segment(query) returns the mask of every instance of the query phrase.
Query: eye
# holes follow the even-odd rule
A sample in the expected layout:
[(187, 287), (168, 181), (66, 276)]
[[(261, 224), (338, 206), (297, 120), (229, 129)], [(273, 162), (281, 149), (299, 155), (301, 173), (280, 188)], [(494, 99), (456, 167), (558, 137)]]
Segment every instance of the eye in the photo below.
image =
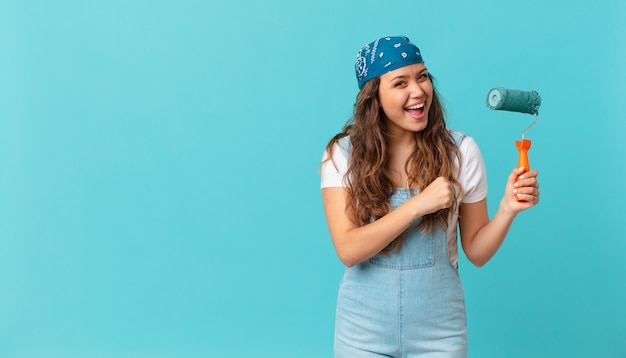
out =
[(400, 87), (405, 85), (406, 83), (405, 81), (401, 80), (402, 81), (398, 81), (394, 83), (394, 87)]
[(421, 73), (418, 77), (418, 81), (419, 80), (421, 81), (426, 79), (429, 78), (428, 73), (426, 72)]

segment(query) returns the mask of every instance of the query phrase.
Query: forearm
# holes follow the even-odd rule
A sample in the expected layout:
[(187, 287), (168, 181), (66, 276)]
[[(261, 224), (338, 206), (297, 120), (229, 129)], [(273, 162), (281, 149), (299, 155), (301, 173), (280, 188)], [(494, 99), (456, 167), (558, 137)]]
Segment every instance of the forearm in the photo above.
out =
[(347, 188), (328, 187), (322, 190), (322, 194), (328, 226), (337, 253), (342, 262), (349, 267), (368, 259), (381, 251), (409, 227), (414, 221), (423, 216), (450, 206), (454, 200), (453, 189), (449, 181), (444, 178), (439, 177), (418, 194), (414, 196), (381, 218), (365, 225), (358, 225), (348, 213), (346, 202), (349, 193)]
[(488, 216), (486, 198), (475, 203), (461, 205), (459, 220), (461, 231), (461, 241), (466, 255), (471, 262), (479, 267), (485, 264), (497, 251), (506, 237), (511, 225), (517, 214), (537, 204), (539, 200), (539, 194), (536, 170), (524, 171), (523, 167), (512, 170), (508, 178), (504, 194), (497, 212), (491, 221)]
[(488, 262), (498, 250), (505, 239), (507, 234), (516, 215), (505, 208), (501, 205), (492, 220), (480, 229), (473, 238), (468, 246), (464, 249), (469, 260), (479, 268)]
[(415, 206), (406, 203), (379, 219), (366, 225), (352, 228), (344, 233), (338, 233), (334, 236), (333, 241), (337, 252), (342, 262), (349, 267), (373, 257), (399, 236), (418, 218), (423, 215)]

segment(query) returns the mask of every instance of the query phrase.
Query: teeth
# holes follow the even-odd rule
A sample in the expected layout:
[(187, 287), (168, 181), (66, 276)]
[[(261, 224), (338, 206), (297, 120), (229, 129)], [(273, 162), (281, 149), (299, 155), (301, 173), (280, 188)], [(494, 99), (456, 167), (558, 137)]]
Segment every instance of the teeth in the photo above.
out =
[(422, 108), (424, 107), (424, 103), (420, 103), (422, 104), (418, 104), (408, 107), (407, 108), (407, 109), (411, 109), (412, 110)]

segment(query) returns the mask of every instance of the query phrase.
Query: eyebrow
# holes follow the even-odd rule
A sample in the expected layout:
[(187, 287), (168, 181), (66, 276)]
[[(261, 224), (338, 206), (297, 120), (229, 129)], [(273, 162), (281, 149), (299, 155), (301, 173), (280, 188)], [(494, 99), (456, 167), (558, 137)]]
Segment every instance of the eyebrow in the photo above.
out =
[[(406, 74), (402, 74), (394, 77), (389, 80), (391, 82), (397, 79), (403, 79), (409, 77), (411, 77), (410, 76)], [(418, 75), (420, 75), (425, 72), (427, 72), (427, 68), (425, 68), (419, 72), (418, 71)]]

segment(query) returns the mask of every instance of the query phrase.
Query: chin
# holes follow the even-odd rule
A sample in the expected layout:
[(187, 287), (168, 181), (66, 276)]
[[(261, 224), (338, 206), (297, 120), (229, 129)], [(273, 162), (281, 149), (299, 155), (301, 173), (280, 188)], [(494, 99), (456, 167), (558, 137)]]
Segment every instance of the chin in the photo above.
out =
[(409, 130), (413, 132), (421, 132), (427, 128), (427, 122), (422, 122), (418, 123), (415, 123), (409, 126), (407, 126), (407, 130)]

